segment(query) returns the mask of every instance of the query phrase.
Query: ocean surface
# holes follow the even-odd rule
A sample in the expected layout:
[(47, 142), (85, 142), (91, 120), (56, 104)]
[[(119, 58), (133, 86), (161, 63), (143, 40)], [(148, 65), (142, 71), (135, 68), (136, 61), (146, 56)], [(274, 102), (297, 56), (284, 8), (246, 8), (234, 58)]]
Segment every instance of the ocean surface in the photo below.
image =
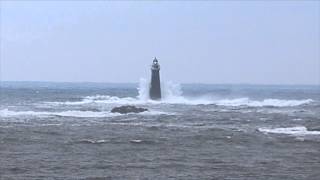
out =
[[(179, 84), (169, 82), (162, 83), (163, 101), (152, 101), (148, 99), (148, 82), (142, 79), (140, 83), (134, 84), (72, 83), (16, 82), (1, 82), (0, 95), (0, 179), (134, 179), (196, 179), (257, 180), (320, 180), (320, 86), (314, 86), (231, 85)], [(125, 115), (110, 113), (111, 108), (123, 105), (131, 105), (148, 108), (148, 112)]]

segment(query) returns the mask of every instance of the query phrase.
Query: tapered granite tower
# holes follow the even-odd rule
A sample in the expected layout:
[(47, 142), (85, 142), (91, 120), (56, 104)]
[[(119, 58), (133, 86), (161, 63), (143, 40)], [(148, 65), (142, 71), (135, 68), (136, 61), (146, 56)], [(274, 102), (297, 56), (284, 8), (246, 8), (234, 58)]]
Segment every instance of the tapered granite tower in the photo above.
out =
[(151, 99), (156, 100), (160, 100), (161, 98), (161, 93), (160, 80), (160, 76), (159, 72), (160, 70), (160, 66), (157, 59), (156, 60), (156, 56), (153, 61), (153, 63), (151, 69), (152, 76), (151, 77), (151, 81), (149, 95)]

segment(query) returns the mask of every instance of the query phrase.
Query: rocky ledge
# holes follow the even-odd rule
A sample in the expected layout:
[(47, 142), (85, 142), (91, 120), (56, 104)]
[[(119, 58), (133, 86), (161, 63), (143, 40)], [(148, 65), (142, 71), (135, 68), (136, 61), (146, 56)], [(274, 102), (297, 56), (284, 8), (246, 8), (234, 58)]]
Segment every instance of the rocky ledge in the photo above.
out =
[(111, 111), (113, 113), (127, 114), (128, 113), (138, 113), (147, 111), (149, 110), (145, 108), (141, 108), (133, 106), (128, 105), (126, 106), (122, 106), (113, 108)]

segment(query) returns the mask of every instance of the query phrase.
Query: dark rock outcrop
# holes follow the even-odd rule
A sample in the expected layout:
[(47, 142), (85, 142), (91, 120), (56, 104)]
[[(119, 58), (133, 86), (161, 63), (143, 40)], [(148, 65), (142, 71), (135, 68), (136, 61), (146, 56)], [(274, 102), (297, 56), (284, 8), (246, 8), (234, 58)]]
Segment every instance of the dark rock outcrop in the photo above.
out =
[(147, 111), (149, 110), (145, 108), (141, 108), (133, 106), (128, 105), (126, 106), (122, 106), (113, 108), (111, 111), (113, 113), (127, 114), (128, 113), (138, 113)]

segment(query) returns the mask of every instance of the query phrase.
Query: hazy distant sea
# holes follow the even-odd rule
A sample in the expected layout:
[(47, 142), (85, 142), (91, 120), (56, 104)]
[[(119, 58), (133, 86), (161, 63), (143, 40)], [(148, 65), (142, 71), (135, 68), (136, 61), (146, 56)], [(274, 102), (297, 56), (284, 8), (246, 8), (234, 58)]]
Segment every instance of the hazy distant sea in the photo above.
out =
[[(0, 179), (170, 179), (185, 179), (274, 180), (320, 180), (320, 86), (272, 86), (250, 85), (207, 85), (195, 84), (181, 85), (168, 82), (162, 84), (164, 99), (159, 102), (148, 100), (148, 83), (144, 79), (138, 84), (61, 83), (1, 82), (0, 95)], [(110, 113), (111, 108), (127, 104), (148, 108), (148, 112), (124, 115)]]

